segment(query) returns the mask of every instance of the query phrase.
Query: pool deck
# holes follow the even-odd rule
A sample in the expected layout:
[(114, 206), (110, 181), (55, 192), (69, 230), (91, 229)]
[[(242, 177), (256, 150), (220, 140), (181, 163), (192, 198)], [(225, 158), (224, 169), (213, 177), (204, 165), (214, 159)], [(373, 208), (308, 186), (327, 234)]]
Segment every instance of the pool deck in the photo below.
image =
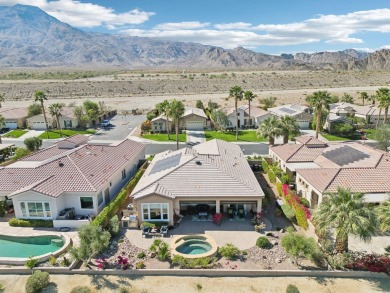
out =
[[(168, 237), (155, 237), (164, 241), (168, 244), (171, 244), (172, 237), (197, 234), (204, 234), (210, 236), (215, 239), (216, 242), (219, 247), (229, 243), (231, 243), (241, 249), (248, 249), (254, 246), (257, 240), (262, 234), (254, 231), (254, 228), (249, 219), (244, 219), (240, 221), (231, 221), (227, 219), (223, 220), (220, 226), (217, 225), (210, 221), (193, 221), (188, 217), (184, 217), (179, 226), (175, 227), (175, 229), (168, 231)], [(145, 249), (149, 249), (155, 238), (151, 237), (145, 238), (142, 235), (142, 231), (137, 229), (128, 229), (125, 236), (129, 239), (131, 243), (140, 248)], [(265, 219), (266, 226), (265, 231), (270, 231), (272, 227), (271, 223)]]

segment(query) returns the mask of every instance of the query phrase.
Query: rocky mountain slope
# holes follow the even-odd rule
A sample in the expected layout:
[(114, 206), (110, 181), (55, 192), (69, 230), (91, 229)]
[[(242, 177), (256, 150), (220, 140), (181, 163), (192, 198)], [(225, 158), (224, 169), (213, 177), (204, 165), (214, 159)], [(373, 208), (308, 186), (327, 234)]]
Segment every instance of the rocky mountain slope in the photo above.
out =
[(232, 50), (227, 50), (223, 48), (192, 43), (165, 41), (155, 39), (93, 33), (83, 31), (72, 27), (47, 14), (37, 7), (24, 5), (17, 5), (9, 7), (0, 7), (0, 67), (35, 67), (52, 66), (87, 67), (101, 66), (134, 68), (147, 67), (182, 68), (245, 68), (294, 70), (299, 69), (322, 69), (326, 68), (335, 69), (390, 69), (390, 50), (383, 50), (370, 55), (353, 50), (348, 50), (340, 52), (324, 52), (311, 54), (299, 53), (294, 56), (287, 54), (277, 56), (258, 53), (239, 47)]

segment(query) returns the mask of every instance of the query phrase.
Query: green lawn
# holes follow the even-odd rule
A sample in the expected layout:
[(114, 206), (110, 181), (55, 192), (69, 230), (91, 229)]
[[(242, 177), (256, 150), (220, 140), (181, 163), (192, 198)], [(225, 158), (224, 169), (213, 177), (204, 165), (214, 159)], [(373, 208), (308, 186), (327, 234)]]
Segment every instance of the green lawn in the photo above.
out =
[[(236, 141), (235, 135), (235, 131), (231, 132), (208, 131), (207, 131), (205, 131), (205, 136), (207, 141), (209, 140), (216, 139), (220, 139), (225, 141), (232, 142)], [(262, 137), (257, 137), (256, 131), (247, 130), (245, 131), (239, 131), (238, 141), (251, 142), (268, 142), (268, 139), (266, 139)]]
[[(143, 138), (152, 140), (156, 141), (167, 142), (176, 142), (176, 135), (171, 133), (170, 135), (170, 139), (168, 139), (168, 135), (165, 133), (160, 133), (158, 134), (143, 134), (142, 137)], [(186, 135), (185, 133), (181, 133), (180, 135), (179, 133), (179, 141), (182, 142), (186, 142)]]
[(17, 130), (13, 130), (5, 135), (4, 136), (4, 137), (13, 138), (18, 138), (27, 133), (29, 131), (27, 130), (23, 130), (15, 129)]
[(358, 140), (362, 137), (360, 136), (355, 135), (347, 136), (339, 136), (326, 133), (321, 133), (321, 137), (322, 136), (328, 140), (331, 141), (345, 141), (354, 140)]
[(366, 136), (368, 139), (375, 140), (375, 135), (377, 130), (375, 129), (364, 129), (365, 133), (366, 131)]
[[(72, 130), (66, 129), (68, 130), (62, 130), (62, 137), (67, 137), (72, 136), (76, 134), (93, 134), (97, 131), (93, 130)], [(60, 132), (57, 130), (50, 130), (49, 133), (49, 139), (56, 139), (61, 138)], [(47, 139), (47, 132), (45, 131), (46, 132), (42, 133), (39, 137), (43, 139)]]

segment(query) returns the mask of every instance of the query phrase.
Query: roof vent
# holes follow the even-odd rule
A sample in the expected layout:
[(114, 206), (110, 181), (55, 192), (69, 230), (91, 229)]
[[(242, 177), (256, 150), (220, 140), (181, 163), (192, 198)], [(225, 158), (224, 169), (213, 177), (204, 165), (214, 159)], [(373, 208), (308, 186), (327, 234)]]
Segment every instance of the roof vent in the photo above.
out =
[(63, 167), (64, 165), (64, 163), (62, 162), (60, 162), (58, 163), (59, 167)]
[(201, 161), (200, 160), (196, 160), (195, 163), (198, 165), (202, 165)]

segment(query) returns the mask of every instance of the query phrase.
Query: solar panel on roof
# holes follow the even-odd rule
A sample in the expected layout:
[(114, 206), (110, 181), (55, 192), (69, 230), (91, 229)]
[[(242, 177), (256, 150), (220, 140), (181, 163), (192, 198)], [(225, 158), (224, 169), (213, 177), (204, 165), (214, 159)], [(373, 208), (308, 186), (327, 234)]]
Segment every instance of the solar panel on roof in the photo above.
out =
[(279, 110), (288, 114), (294, 114), (296, 111), (292, 109), (286, 108), (280, 108)]
[(326, 158), (340, 166), (346, 165), (351, 163), (365, 159), (370, 157), (369, 155), (356, 149), (349, 146), (344, 146), (324, 153), (322, 155)]
[(181, 153), (174, 155), (163, 159), (155, 163), (150, 173), (150, 175), (175, 167), (179, 164), (181, 156)]

